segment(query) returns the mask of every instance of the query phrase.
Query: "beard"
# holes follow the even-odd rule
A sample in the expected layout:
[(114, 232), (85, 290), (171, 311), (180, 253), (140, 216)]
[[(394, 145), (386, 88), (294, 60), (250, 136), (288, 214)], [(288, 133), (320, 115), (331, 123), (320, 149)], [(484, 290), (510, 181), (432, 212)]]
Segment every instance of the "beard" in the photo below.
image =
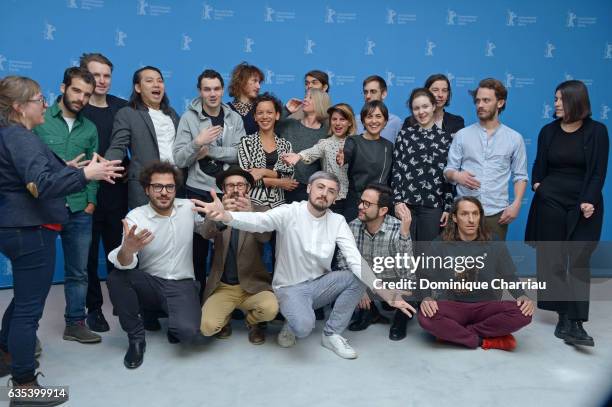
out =
[(70, 112), (74, 114), (77, 114), (83, 109), (84, 105), (83, 105), (79, 108), (72, 107), (75, 102), (69, 98), (67, 94), (64, 94), (62, 98), (63, 104), (66, 109)]
[(161, 211), (166, 210), (171, 207), (172, 207), (174, 202), (174, 198), (166, 197), (163, 198), (168, 200), (168, 203), (165, 204), (161, 202), (161, 197), (158, 198), (150, 197), (150, 204), (154, 209), (163, 210)]
[[(309, 202), (317, 211), (321, 211), (322, 212), (329, 208), (332, 205), (325, 200), (325, 202), (320, 202), (322, 201), (317, 202), (318, 198), (313, 199), (309, 197)], [(323, 201), (325, 198), (322, 198)]]
[(478, 113), (478, 116), (480, 120), (487, 121), (493, 120), (495, 117), (495, 111), (485, 111), (481, 113)]

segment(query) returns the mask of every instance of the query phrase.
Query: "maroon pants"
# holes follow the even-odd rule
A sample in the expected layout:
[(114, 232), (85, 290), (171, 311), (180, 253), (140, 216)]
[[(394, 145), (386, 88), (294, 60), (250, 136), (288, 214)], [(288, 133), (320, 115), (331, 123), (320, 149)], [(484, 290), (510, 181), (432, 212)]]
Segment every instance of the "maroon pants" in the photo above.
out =
[(438, 310), (433, 317), (427, 317), (419, 310), (418, 319), (422, 328), (442, 340), (463, 345), (470, 348), (477, 348), (479, 344), (479, 338), (483, 338), (503, 336), (514, 332), (527, 325), (531, 322), (531, 317), (523, 315), (515, 301), (501, 301), (479, 302), (474, 303), (450, 301), (438, 301)]

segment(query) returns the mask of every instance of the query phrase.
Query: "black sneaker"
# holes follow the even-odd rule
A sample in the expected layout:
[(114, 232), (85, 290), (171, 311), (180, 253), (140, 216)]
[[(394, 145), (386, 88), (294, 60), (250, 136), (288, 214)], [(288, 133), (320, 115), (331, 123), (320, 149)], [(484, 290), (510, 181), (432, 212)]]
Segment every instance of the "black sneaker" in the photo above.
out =
[(109, 325), (104, 316), (101, 309), (97, 309), (89, 312), (86, 321), (87, 325), (89, 329), (95, 332), (106, 332), (110, 330)]

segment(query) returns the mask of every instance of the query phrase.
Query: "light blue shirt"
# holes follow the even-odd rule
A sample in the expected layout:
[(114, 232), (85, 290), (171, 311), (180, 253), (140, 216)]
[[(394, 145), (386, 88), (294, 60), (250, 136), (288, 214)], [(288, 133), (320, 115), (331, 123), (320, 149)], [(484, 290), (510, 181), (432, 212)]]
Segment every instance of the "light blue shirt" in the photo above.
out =
[[(397, 116), (389, 112), (389, 119), (385, 127), (382, 131), (381, 136), (395, 144), (396, 138), (398, 134), (402, 127), (402, 123), (401, 119)], [(363, 134), (365, 130), (363, 125), (357, 116), (357, 134)]]
[(492, 135), (488, 136), (487, 131), (478, 122), (457, 132), (449, 149), (447, 164), (444, 171), (445, 175), (450, 170), (472, 172), (480, 183), (480, 188), (474, 191), (457, 183), (457, 196), (474, 196), (481, 201), (486, 216), (494, 215), (504, 210), (509, 204), (508, 183), (512, 174), (512, 183), (528, 180), (526, 153), (525, 144), (522, 135), (501, 123)]

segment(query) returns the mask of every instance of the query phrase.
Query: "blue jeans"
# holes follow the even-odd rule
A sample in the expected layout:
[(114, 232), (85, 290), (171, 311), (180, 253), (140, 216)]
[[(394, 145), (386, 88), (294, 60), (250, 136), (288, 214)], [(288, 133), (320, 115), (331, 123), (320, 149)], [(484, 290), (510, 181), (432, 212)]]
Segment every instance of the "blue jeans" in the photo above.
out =
[(34, 379), (35, 363), (34, 353), (38, 323), (42, 316), (45, 303), (52, 281), (55, 265), (55, 242), (58, 233), (41, 227), (24, 227), (22, 228), (0, 228), (0, 252), (11, 261), (13, 280), (14, 297), (5, 312), (2, 321), (2, 328), (0, 332), (0, 348), (11, 353), (12, 363), (12, 376), (19, 383), (29, 382)]
[(86, 316), (85, 308), (88, 285), (88, 277), (87, 266), (89, 250), (92, 234), (92, 216), (82, 211), (70, 213), (68, 222), (62, 225), (62, 230), (60, 233), (64, 255), (65, 272), (64, 281), (65, 301), (66, 299), (65, 320), (67, 325), (72, 325), (85, 320)]

